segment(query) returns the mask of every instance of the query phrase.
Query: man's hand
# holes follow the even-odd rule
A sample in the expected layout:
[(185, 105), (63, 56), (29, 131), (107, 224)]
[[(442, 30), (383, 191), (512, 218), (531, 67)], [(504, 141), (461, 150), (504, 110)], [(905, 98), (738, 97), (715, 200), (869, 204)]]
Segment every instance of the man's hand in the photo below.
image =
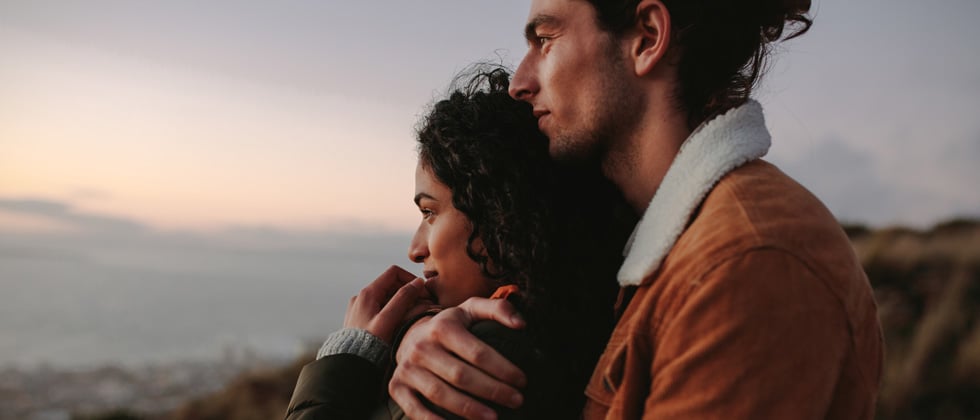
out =
[(428, 294), (421, 279), (397, 266), (391, 266), (374, 281), (363, 289), (359, 294), (351, 298), (345, 316), (344, 327), (357, 328), (363, 329), (387, 343), (391, 343), (395, 330), (408, 318), (429, 308)]
[(411, 419), (435, 419), (439, 418), (422, 404), (419, 396), (446, 410), (466, 418), (485, 419), (496, 419), (496, 412), (467, 394), (508, 407), (517, 408), (523, 403), (523, 398), (517, 389), (527, 384), (523, 372), (489, 346), (471, 334), (467, 328), (478, 320), (492, 319), (510, 328), (524, 328), (524, 321), (506, 300), (498, 299), (471, 298), (459, 306), (445, 309), (430, 319), (422, 319), (407, 331), (396, 354), (397, 367), (389, 384), (389, 393)]

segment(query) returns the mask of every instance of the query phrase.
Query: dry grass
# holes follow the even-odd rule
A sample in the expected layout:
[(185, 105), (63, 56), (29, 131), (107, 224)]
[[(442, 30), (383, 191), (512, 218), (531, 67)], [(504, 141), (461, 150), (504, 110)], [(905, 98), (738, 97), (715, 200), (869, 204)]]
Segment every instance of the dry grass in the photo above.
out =
[(303, 365), (313, 360), (313, 355), (307, 355), (299, 358), (286, 368), (248, 373), (242, 375), (234, 380), (222, 391), (187, 403), (168, 418), (175, 420), (217, 420), (221, 419), (258, 420), (279, 419), (283, 418), (295, 384)]
[(958, 220), (943, 224), (924, 232), (898, 228), (885, 229), (875, 232), (854, 228), (847, 229), (876, 293), (881, 321), (885, 331), (886, 357), (884, 377), (879, 399), (878, 419), (967, 419), (980, 417), (980, 362), (980, 225), (977, 221)]

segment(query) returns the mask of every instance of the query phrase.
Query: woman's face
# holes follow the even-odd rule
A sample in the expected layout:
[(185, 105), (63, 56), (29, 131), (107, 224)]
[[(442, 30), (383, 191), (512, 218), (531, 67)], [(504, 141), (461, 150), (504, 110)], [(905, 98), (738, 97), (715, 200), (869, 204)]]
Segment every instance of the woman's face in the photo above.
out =
[[(422, 220), (411, 242), (408, 256), (413, 262), (424, 263), (424, 275), (427, 289), (434, 295), (437, 304), (448, 307), (458, 305), (471, 296), (488, 297), (493, 292), (491, 279), (484, 275), (479, 264), (467, 255), (467, 242), (472, 231), (472, 227), (467, 217), (452, 205), (452, 191), (434, 176), (431, 171), (419, 163), (416, 168), (415, 185), (415, 201), (422, 214)], [(473, 245), (475, 250), (481, 250), (481, 243), (478, 238)]]

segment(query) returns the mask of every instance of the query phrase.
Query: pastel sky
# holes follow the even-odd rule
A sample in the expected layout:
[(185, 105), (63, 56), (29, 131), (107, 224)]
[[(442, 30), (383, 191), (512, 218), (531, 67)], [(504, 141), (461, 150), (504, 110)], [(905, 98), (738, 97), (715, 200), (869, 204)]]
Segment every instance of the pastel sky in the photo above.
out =
[[(25, 0), (0, 0), (0, 201), (57, 203), (73, 213), (128, 220), (160, 230), (205, 231), (247, 226), (289, 230), (408, 231), (419, 219), (411, 200), (415, 160), (413, 128), (425, 106), (440, 96), (455, 72), (480, 59), (515, 65), (525, 51), (522, 31), (528, 1), (436, 1), (332, 2), (300, 0), (281, 2), (230, 1)], [(775, 141), (769, 158), (818, 194), (842, 220), (884, 225), (900, 223), (924, 227), (954, 216), (980, 216), (980, 57), (978, 53), (980, 4), (974, 0), (927, 2), (877, 0), (856, 2), (814, 2), (815, 24), (809, 34), (778, 47), (776, 63), (756, 96), (764, 104)], [(0, 229), (26, 231), (74, 229), (70, 223), (24, 206), (0, 206)]]

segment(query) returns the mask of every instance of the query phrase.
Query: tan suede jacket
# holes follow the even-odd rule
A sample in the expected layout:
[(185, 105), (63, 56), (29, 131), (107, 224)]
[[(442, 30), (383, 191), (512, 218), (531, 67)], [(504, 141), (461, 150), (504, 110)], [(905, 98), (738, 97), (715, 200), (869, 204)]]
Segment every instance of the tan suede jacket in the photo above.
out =
[(620, 278), (625, 297), (633, 293), (586, 390), (585, 419), (872, 419), (882, 370), (883, 344), (872, 290), (847, 238), (830, 212), (810, 193), (769, 163), (756, 159), (769, 147), (760, 106), (752, 102), (717, 118), (699, 130), (685, 144), (635, 232)]

